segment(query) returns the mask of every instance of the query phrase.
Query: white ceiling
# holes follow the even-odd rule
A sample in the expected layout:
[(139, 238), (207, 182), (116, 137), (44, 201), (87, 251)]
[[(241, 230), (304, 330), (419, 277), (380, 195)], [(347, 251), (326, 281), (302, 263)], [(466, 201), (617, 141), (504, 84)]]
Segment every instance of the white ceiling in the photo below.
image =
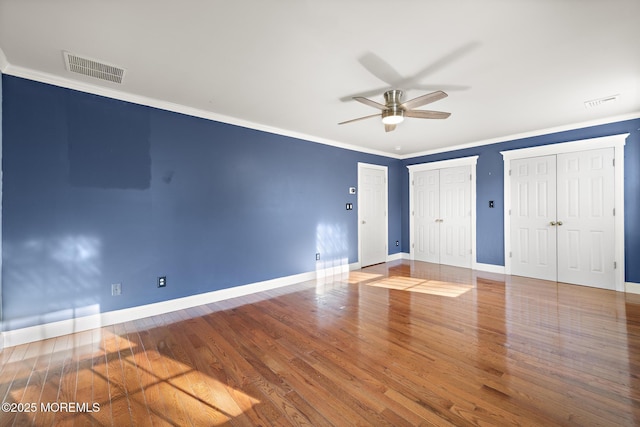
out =
[[(242, 1), (192, 0), (0, 0), (0, 67), (4, 73), (24, 77), (321, 142), (400, 157), (549, 131), (640, 116), (640, 0), (400, 0), (246, 0)], [(450, 97), (420, 108), (452, 112), (447, 120), (406, 119), (394, 132), (386, 133), (378, 118), (337, 126), (338, 122), (379, 112), (348, 97), (363, 94), (381, 103), (383, 91), (392, 87), (406, 90), (405, 100), (442, 88)], [(63, 50), (127, 69), (123, 84), (111, 83), (65, 71)], [(620, 94), (618, 102), (589, 110), (584, 101)]]

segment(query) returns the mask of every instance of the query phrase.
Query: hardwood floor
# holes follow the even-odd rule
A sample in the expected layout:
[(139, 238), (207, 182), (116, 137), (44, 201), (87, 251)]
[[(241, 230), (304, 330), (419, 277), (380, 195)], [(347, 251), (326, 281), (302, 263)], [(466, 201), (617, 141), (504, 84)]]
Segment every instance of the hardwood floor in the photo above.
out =
[(403, 261), (369, 267), (341, 277), (310, 282), (159, 316), (5, 349), (0, 355), (0, 396), (5, 405), (0, 415), (0, 426), (168, 425), (187, 426), (238, 425), (333, 425), (416, 426), (517, 425), (640, 426), (640, 296), (571, 285), (487, 273), (423, 263)]

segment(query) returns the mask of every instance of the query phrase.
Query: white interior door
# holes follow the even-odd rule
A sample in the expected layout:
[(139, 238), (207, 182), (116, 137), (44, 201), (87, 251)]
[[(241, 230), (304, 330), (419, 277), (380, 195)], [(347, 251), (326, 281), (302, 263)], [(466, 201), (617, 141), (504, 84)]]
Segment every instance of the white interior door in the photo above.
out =
[(512, 274), (517, 275), (555, 281), (557, 277), (556, 232), (556, 155), (513, 160), (511, 162), (511, 238)]
[(415, 172), (413, 176), (413, 259), (421, 261), (466, 267), (471, 267), (472, 252), (471, 223), (471, 166), (466, 166), (455, 167)]
[(615, 245), (614, 222), (615, 218), (614, 175), (614, 148), (606, 148), (558, 155), (557, 168), (557, 217), (558, 249), (558, 281), (611, 289), (615, 289)]
[(562, 282), (615, 289), (615, 256), (614, 209), (615, 205), (614, 164), (614, 148), (609, 148), (522, 159), (511, 160), (511, 257), (511, 274)]
[(471, 267), (471, 173), (469, 165), (442, 169), (440, 171), (440, 263), (450, 265), (465, 267)]
[(363, 164), (361, 162), (358, 166), (358, 208), (360, 252), (360, 267), (386, 262), (387, 256), (387, 167)]
[(440, 263), (440, 189), (439, 170), (429, 170), (420, 172), (414, 173), (414, 260), (436, 263)]

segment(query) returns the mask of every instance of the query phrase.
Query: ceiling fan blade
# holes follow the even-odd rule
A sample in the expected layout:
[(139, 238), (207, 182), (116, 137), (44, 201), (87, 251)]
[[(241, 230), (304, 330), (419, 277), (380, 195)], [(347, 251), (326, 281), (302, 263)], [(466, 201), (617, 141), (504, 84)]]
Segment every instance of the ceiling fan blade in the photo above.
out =
[[(371, 74), (393, 87), (407, 89), (419, 89), (417, 86), (424, 78), (460, 59), (481, 45), (477, 42), (471, 42), (461, 46), (430, 64), (411, 76), (403, 76), (384, 60), (372, 52), (369, 52), (357, 59)], [(434, 89), (432, 84), (430, 90), (440, 89), (449, 90), (465, 90), (469, 87), (462, 86), (459, 88), (451, 89), (441, 86)]]
[(384, 110), (388, 108), (384, 105), (379, 103), (363, 97), (354, 97), (353, 99), (366, 105), (383, 110)]
[(372, 74), (383, 82), (392, 86), (397, 86), (399, 82), (401, 82), (405, 80), (394, 68), (381, 58), (372, 52), (368, 52), (357, 60)]
[(385, 132), (390, 132), (394, 130), (395, 130), (396, 126), (395, 124), (385, 124)]
[(375, 115), (371, 115), (358, 118), (349, 120), (342, 122), (338, 123), (339, 125), (346, 124), (358, 121), (375, 117), (379, 117), (382, 115), (378, 114), (373, 114)]
[(428, 119), (446, 119), (452, 114), (448, 112), (433, 111), (427, 110), (409, 110), (404, 113), (405, 117), (419, 118)]
[(442, 84), (435, 83), (434, 84), (416, 85), (412, 86), (410, 89), (420, 91), (427, 92), (439, 90), (446, 91), (462, 91), (469, 90), (471, 87), (467, 85)]
[(415, 83), (420, 81), (425, 77), (457, 61), (480, 46), (480, 42), (471, 42), (463, 45), (442, 57), (419, 71), (410, 78), (410, 82)]
[(405, 102), (401, 106), (403, 109), (408, 110), (428, 104), (439, 100), (444, 98), (448, 96), (445, 92), (441, 91), (437, 91), (424, 95), (423, 95)]
[[(355, 93), (347, 96), (341, 97), (340, 100), (342, 102), (352, 101), (355, 97), (368, 97), (377, 96), (392, 88), (385, 85), (385, 87), (378, 88), (362, 92)], [(429, 90), (437, 90), (433, 88)], [(439, 89), (441, 88), (436, 88)]]
[[(403, 85), (398, 85), (394, 87), (404, 87), (407, 91), (408, 89), (424, 92), (428, 92), (437, 90), (450, 91), (462, 91), (469, 90), (471, 86), (447, 84), (435, 84), (421, 85), (413, 84), (409, 86)], [(356, 97), (373, 97), (394, 88), (390, 86), (385, 86), (362, 92), (354, 93), (350, 95), (344, 96), (339, 99), (342, 102), (350, 102)]]

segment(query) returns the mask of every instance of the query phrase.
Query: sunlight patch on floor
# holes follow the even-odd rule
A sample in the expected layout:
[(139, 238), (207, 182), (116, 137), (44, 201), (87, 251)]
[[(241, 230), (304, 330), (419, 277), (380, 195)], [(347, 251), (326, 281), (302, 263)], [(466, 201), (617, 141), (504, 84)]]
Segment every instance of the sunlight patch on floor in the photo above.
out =
[(363, 282), (372, 280), (378, 278), (382, 276), (383, 275), (379, 274), (366, 273), (358, 271), (351, 271), (350, 273), (349, 271), (348, 283), (351, 284), (356, 284), (360, 282)]
[[(108, 424), (108, 417), (119, 411), (129, 411), (136, 414), (148, 414), (155, 421), (178, 425), (188, 419), (199, 425), (226, 425), (261, 402), (225, 381), (220, 381), (214, 376), (198, 370), (186, 362), (188, 355), (181, 352), (179, 343), (161, 340), (150, 342), (150, 348), (143, 349), (135, 342), (130, 341), (125, 334), (118, 334), (104, 327), (90, 333), (75, 334), (83, 337), (81, 350), (89, 352), (70, 362), (78, 369), (67, 372), (73, 382), (88, 388), (88, 394), (94, 398), (87, 404), (97, 404), (102, 409), (89, 415), (94, 422)], [(37, 382), (9, 393), (10, 402), (37, 402), (42, 393), (42, 384)], [(54, 403), (74, 401), (75, 387), (72, 394), (61, 393), (54, 389), (46, 396), (58, 396)], [(64, 413), (64, 421), (88, 417), (82, 413)], [(219, 361), (210, 353), (211, 369), (215, 371)], [(183, 403), (180, 408), (167, 408), (175, 400)], [(67, 345), (68, 349), (76, 349), (77, 342), (70, 339)], [(61, 385), (66, 383), (65, 375), (57, 381)], [(136, 381), (124, 380), (122, 376), (132, 376)], [(209, 350), (205, 347), (201, 347), (201, 353)], [(94, 350), (87, 344), (95, 344)], [(45, 405), (51, 402), (42, 400)]]
[[(146, 367), (137, 364), (133, 353), (122, 361), (135, 367), (141, 374), (140, 379), (144, 393), (153, 395), (153, 389), (157, 388), (159, 394), (167, 396), (176, 395), (179, 400), (185, 402), (185, 409), (189, 411), (189, 417), (200, 417), (195, 413), (200, 411), (204, 421), (210, 425), (221, 425), (229, 422), (234, 418), (249, 410), (260, 401), (227, 384), (201, 372), (169, 355), (163, 353), (168, 350), (159, 351), (150, 349), (146, 351), (149, 358), (157, 361), (161, 360), (165, 369), (159, 372), (150, 370)], [(147, 399), (146, 403), (152, 413), (162, 417), (167, 417), (161, 405), (156, 405), (154, 400)], [(141, 390), (129, 391), (129, 396)], [(160, 341), (159, 346), (164, 349), (165, 344)]]
[(416, 278), (397, 276), (394, 276), (369, 283), (363, 283), (366, 285), (391, 289), (398, 290), (450, 297), (457, 297), (465, 293), (474, 288), (474, 286), (457, 283), (431, 280), (425, 280)]

